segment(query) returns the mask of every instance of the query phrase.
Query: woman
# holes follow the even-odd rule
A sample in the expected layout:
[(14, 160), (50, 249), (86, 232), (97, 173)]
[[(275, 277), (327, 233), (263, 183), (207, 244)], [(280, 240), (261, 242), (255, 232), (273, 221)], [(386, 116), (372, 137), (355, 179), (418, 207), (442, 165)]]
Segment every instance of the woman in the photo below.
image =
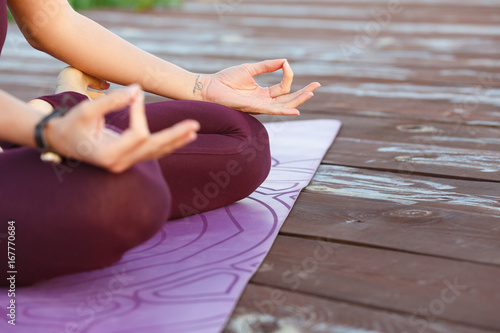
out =
[[(257, 120), (245, 113), (264, 114), (299, 115), (297, 107), (312, 97), (319, 84), (313, 82), (300, 91), (290, 94), (293, 75), (288, 62), (282, 59), (232, 67), (212, 75), (194, 74), (138, 49), (77, 12), (64, 0), (8, 0), (8, 6), (30, 45), (73, 66), (63, 71), (59, 77), (57, 94), (43, 97), (26, 104), (0, 91), (0, 144), (5, 150), (0, 156), (0, 234), (15, 236), (15, 242), (8, 243), (6, 237), (0, 239), (3, 253), (9, 253), (9, 262), (2, 260), (0, 267), (2, 273), (15, 272), (16, 286), (26, 285), (57, 276), (105, 267), (119, 260), (124, 252), (148, 239), (157, 232), (165, 221), (221, 207), (246, 197), (260, 185), (269, 172), (270, 157), (266, 130)], [(108, 81), (122, 85), (140, 84), (145, 91), (178, 100), (144, 106), (144, 96), (138, 85), (133, 85), (92, 100), (87, 87), (105, 91), (109, 86)], [(271, 88), (258, 87), (253, 76), (283, 69), (284, 80)], [(6, 0), (0, 0), (0, 48), (4, 42), (6, 27)], [(42, 149), (45, 157), (54, 163), (59, 155), (67, 158), (60, 164), (43, 163), (35, 147)], [(71, 108), (61, 117), (60, 107)], [(46, 118), (54, 110), (55, 117)], [(5, 286), (6, 278), (0, 277)]]

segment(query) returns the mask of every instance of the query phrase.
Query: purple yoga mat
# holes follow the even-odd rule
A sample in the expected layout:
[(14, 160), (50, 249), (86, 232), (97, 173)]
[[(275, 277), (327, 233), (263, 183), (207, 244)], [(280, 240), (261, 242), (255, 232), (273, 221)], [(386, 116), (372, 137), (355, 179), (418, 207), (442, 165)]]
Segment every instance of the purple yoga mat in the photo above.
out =
[(147, 242), (128, 252), (119, 263), (106, 269), (62, 277), (27, 288), (21, 288), (16, 291), (16, 327), (7, 323), (8, 289), (0, 290), (0, 301), (3, 319), (0, 323), (0, 332), (45, 333), (87, 332), (91, 333), (130, 332), (162, 333), (167, 332), (220, 332), (225, 325), (247, 283), (260, 265), (271, 247), (280, 228), (302, 189), (309, 183), (324, 155), (338, 133), (340, 122), (332, 120), (315, 120), (309, 121), (278, 122), (266, 124), (270, 136), (273, 165), (268, 179), (248, 198), (229, 206), (193, 217), (168, 222), (160, 232)]

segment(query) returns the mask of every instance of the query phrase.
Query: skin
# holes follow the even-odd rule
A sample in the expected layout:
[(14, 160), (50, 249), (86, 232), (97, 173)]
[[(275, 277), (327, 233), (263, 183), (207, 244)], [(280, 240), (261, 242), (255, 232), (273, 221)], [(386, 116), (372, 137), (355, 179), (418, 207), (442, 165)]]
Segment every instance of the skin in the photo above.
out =
[[(66, 117), (51, 120), (46, 129), (46, 139), (53, 150), (63, 155), (81, 160), (107, 169), (113, 172), (122, 172), (139, 161), (158, 158), (171, 152), (196, 139), (199, 123), (188, 120), (180, 123), (173, 127), (152, 135), (146, 125), (144, 111), (144, 96), (138, 85), (114, 92), (100, 98), (88, 89), (106, 90), (111, 82), (123, 85), (139, 84), (146, 91), (173, 99), (196, 100), (218, 103), (247, 113), (260, 114), (299, 115), (298, 107), (313, 96), (313, 92), (321, 85), (315, 82), (294, 93), (290, 93), (293, 80), (293, 72), (286, 59), (269, 60), (257, 63), (240, 65), (207, 75), (192, 73), (142, 50), (120, 38), (98, 24), (74, 11), (65, 0), (9, 0), (8, 5), (17, 23), (30, 45), (59, 59), (78, 70), (69, 69), (62, 71), (57, 92), (68, 90), (87, 93), (96, 100), (77, 105)], [(0, 139), (31, 147), (36, 146), (33, 137), (34, 128), (43, 115), (51, 111), (51, 107), (41, 100), (30, 101), (29, 106), (0, 90)], [(120, 136), (103, 128), (104, 114), (131, 104), (131, 127)], [(282, 82), (272, 87), (261, 87), (253, 80), (256, 75), (282, 70), (284, 76)], [(92, 147), (83, 153), (78, 149), (91, 135)]]
[[(110, 84), (107, 82), (84, 73), (77, 69), (70, 66), (62, 70), (57, 77), (57, 82), (55, 92), (57, 94), (67, 92), (76, 92), (86, 96), (91, 100), (106, 96), (103, 91), (109, 89)], [(27, 103), (45, 115), (50, 114), (53, 110), (52, 105), (43, 100), (35, 99)]]

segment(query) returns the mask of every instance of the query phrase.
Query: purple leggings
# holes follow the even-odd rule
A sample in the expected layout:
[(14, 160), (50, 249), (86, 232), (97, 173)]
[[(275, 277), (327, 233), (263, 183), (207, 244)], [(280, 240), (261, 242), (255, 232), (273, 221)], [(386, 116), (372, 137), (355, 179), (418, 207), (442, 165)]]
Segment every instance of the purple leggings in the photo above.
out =
[[(262, 183), (269, 173), (271, 160), (267, 132), (260, 122), (249, 115), (215, 104), (190, 101), (170, 101), (146, 105), (150, 132), (158, 131), (185, 119), (196, 119), (202, 126), (196, 141), (170, 155), (159, 160), (139, 163), (122, 174), (113, 174), (99, 168), (74, 161), (66, 161), (57, 167), (40, 161), (38, 152), (30, 148), (9, 146), (5, 143), (0, 143), (6, 150), (0, 156), (0, 257), (0, 285), (7, 285), (7, 238), (9, 221), (15, 221), (16, 285), (20, 286), (62, 275), (102, 268), (117, 262), (125, 252), (153, 236), (166, 220), (179, 218), (225, 206), (248, 196)], [(121, 129), (128, 127), (128, 113), (126, 109), (110, 113), (106, 120), (108, 124)], [(56, 107), (69, 95), (75, 104), (87, 98), (74, 92), (41, 97)]]

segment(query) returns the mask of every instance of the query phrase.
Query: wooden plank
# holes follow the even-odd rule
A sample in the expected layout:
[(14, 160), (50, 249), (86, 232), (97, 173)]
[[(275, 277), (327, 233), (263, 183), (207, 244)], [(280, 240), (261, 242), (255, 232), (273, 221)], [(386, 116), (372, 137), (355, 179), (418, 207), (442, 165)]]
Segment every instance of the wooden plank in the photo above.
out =
[(359, 139), (369, 141), (378, 141), (393, 144), (401, 143), (428, 146), (436, 146), (468, 150), (476, 150), (500, 152), (500, 128), (468, 125), (460, 124), (451, 124), (447, 122), (436, 122), (429, 120), (412, 122), (393, 118), (357, 117), (342, 115), (334, 115), (335, 119), (342, 121), (343, 127), (339, 137), (346, 139)]
[(342, 114), (326, 114), (304, 112), (301, 117), (281, 117), (257, 116), (263, 122), (289, 121), (315, 119), (337, 119), (343, 122), (343, 126), (338, 137), (324, 158), (323, 163), (327, 164), (402, 172), (413, 174), (453, 177), (493, 181), (500, 181), (500, 128), (418, 120), (406, 121), (402, 119), (347, 116)]
[[(151, 14), (160, 17), (166, 13), (173, 13), (172, 18), (165, 22), (156, 22), (146, 21), (145, 17), (152, 17), (149, 13), (140, 14), (122, 11), (106, 11), (92, 12), (91, 16), (97, 18), (101, 21), (108, 22), (117, 21), (116, 17), (134, 16), (133, 24), (167, 26), (182, 26), (188, 17), (196, 24), (190, 26), (212, 28), (216, 24), (221, 25), (226, 24), (255, 29), (259, 28), (266, 29), (273, 27), (280, 29), (287, 29), (304, 37), (304, 32), (314, 32), (320, 30), (327, 30), (331, 32), (355, 32), (359, 25), (363, 26), (367, 22), (366, 18), (358, 20), (346, 19), (335, 19), (335, 17), (328, 17), (316, 18), (307, 16), (296, 17), (292, 20), (288, 17), (278, 16), (246, 15), (242, 17), (230, 15), (229, 11), (219, 16), (215, 7), (214, 11), (208, 14), (191, 14), (180, 11), (171, 11), (152, 13)], [(491, 24), (483, 22), (482, 24), (461, 22), (451, 23), (440, 21), (436, 22), (407, 20), (397, 21), (398, 16), (394, 14), (390, 24), (383, 27), (383, 32), (388, 34), (397, 35), (426, 36), (430, 35), (463, 36), (481, 36), (498, 37), (497, 19), (494, 13), (500, 10), (493, 9)], [(238, 5), (233, 6), (237, 11)], [(282, 11), (286, 14), (286, 8)], [(366, 14), (370, 13), (370, 9)]]
[[(430, 92), (432, 87), (427, 87), (405, 84), (400, 86), (392, 85), (393, 91), (386, 85), (369, 87), (354, 84), (350, 86), (340, 85), (330, 86), (328, 90), (323, 88), (315, 93), (315, 97), (302, 107), (302, 111), (318, 114), (327, 114), (336, 113), (375, 117), (449, 122), (454, 123), (500, 127), (499, 115), (496, 98), (483, 98), (476, 99), (473, 86), (468, 89), (469, 93), (445, 93), (440, 95)], [(407, 92), (412, 89), (429, 90), (429, 92), (417, 93)], [(469, 100), (473, 103), (471, 108), (465, 104)], [(490, 89), (482, 91), (493, 93)], [(446, 90), (442, 88), (434, 87), (438, 90)], [(378, 91), (377, 87), (384, 91)]]
[(500, 329), (500, 318), (497, 313), (500, 303), (500, 293), (497, 287), (500, 268), (386, 250), (321, 242), (313, 240), (293, 237), (279, 236), (264, 264), (269, 269), (261, 270), (251, 280), (256, 283), (336, 300), (344, 301), (401, 313), (406, 316), (421, 315), (430, 320), (441, 319), (485, 329), (496, 330)]
[[(500, 4), (495, 0), (480, 0), (474, 1), (470, 0), (457, 2), (453, 0), (416, 0), (411, 2), (415, 4), (420, 4), (428, 6), (436, 5), (459, 6), (467, 8), (468, 7), (472, 7), (477, 8), (487, 6), (485, 7), (498, 8)], [(312, 0), (311, 3), (322, 4), (326, 5), (329, 4), (358, 4), (362, 5), (371, 4), (379, 4), (384, 5), (388, 3), (384, 0)], [(301, 0), (273, 0), (273, 2), (283, 4), (291, 3), (304, 2)], [(218, 0), (198, 0), (204, 2), (213, 2)]]
[[(181, 8), (182, 13), (211, 15), (215, 13), (226, 16), (262, 16), (305, 18), (319, 18), (362, 20), (376, 20), (374, 13), (389, 9), (389, 3), (382, 1), (369, 3), (335, 2), (324, 2), (320, 3), (312, 1), (306, 3), (290, 2), (283, 3), (264, 1), (253, 1), (249, 3), (238, 1), (223, 3), (219, 1), (185, 1)], [(477, 24), (485, 24), (499, 22), (498, 14), (500, 10), (497, 6), (475, 6), (472, 12), (467, 6), (448, 3), (444, 5), (438, 2), (419, 3), (415, 1), (401, 1), (399, 6), (390, 13), (390, 18), (382, 17), (393, 22), (409, 21), (416, 22), (437, 22)]]
[(373, 168), (414, 173), (451, 176), (473, 179), (500, 181), (500, 129), (491, 127), (468, 126), (460, 124), (455, 125), (425, 121), (406, 122), (396, 119), (387, 119), (348, 117), (335, 117), (343, 121), (344, 127), (341, 135), (329, 151), (325, 159), (325, 163), (349, 166)]
[(500, 153), (486, 150), (476, 150), (453, 148), (432, 145), (418, 144), (392, 143), (359, 139), (339, 138), (329, 152), (324, 163), (346, 166), (362, 167), (394, 171), (438, 176), (457, 177), (465, 179), (473, 179), (500, 182)]
[(362, 198), (374, 204), (379, 201), (391, 202), (403, 206), (416, 208), (422, 205), (426, 207), (444, 208), (464, 212), (484, 214), (494, 216), (500, 216), (500, 183), (492, 182), (478, 182), (444, 178), (437, 178), (377, 171), (355, 168), (326, 165), (321, 165), (306, 191), (313, 193), (320, 193), (324, 195), (336, 195), (349, 198)]
[[(413, 333), (422, 332), (421, 328), (426, 325), (425, 332), (432, 333), (452, 332), (473, 333), (487, 332), (482, 330), (462, 326), (438, 320), (429, 320), (422, 317), (413, 318), (407, 315), (360, 306), (343, 302), (334, 301), (327, 299), (249, 283), (224, 331), (226, 333), (257, 332), (360, 332), (387, 333), (402, 332)], [(261, 269), (268, 269), (266, 265)]]
[(500, 249), (500, 183), (476, 182), (434, 178), (322, 165), (311, 183), (301, 195), (282, 229), (282, 233), (324, 238), (332, 240), (450, 258), (494, 265), (500, 265), (499, 253)]
[(442, 207), (430, 207), (424, 203), (413, 206), (402, 205), (398, 203), (362, 198), (355, 198), (306, 192), (301, 194), (300, 198), (294, 207), (281, 230), (282, 234), (322, 238), (346, 243), (390, 249), (426, 255), (442, 257), (500, 266), (500, 259), (498, 255), (500, 248), (500, 218), (486, 214), (470, 213)]

